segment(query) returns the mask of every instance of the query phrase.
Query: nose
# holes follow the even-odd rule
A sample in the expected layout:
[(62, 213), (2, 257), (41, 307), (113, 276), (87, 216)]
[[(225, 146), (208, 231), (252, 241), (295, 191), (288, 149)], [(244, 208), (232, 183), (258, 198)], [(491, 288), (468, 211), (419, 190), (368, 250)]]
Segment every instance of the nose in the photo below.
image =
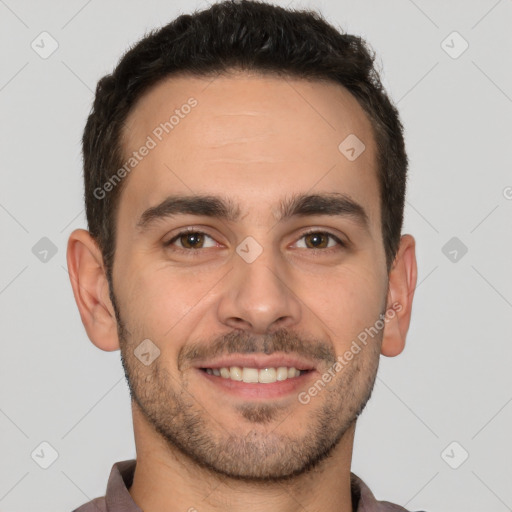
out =
[(290, 280), (290, 273), (286, 271), (282, 265), (278, 265), (278, 257), (270, 250), (264, 250), (255, 260), (249, 263), (236, 253), (233, 261), (234, 269), (226, 275), (225, 290), (221, 297), (218, 307), (219, 321), (230, 327), (248, 330), (256, 334), (264, 334), (279, 328), (289, 328), (299, 323), (301, 318), (301, 303), (298, 297), (294, 294)]

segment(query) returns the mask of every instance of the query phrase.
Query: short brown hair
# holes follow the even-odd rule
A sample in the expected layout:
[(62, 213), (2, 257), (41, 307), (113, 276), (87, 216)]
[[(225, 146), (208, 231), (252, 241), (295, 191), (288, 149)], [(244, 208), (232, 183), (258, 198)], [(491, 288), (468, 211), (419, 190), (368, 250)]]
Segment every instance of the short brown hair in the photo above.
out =
[(152, 86), (163, 79), (179, 73), (200, 76), (225, 73), (235, 69), (286, 75), (297, 78), (332, 81), (345, 87), (358, 101), (371, 120), (377, 147), (378, 174), (382, 215), (381, 222), (388, 273), (399, 246), (402, 226), (408, 161), (404, 146), (403, 129), (397, 110), (386, 94), (374, 65), (375, 56), (362, 37), (342, 33), (326, 22), (320, 14), (314, 11), (292, 10), (250, 0), (228, 0), (192, 14), (181, 15), (170, 23), (146, 35), (122, 57), (113, 72), (101, 78), (97, 85), (93, 107), (86, 123), (82, 142), (84, 170), (86, 214), (89, 230), (101, 249), (108, 278), (111, 283), (116, 237), (116, 215), (119, 199), (125, 180), (100, 197), (97, 193), (124, 163), (121, 135), (124, 122), (139, 98)]

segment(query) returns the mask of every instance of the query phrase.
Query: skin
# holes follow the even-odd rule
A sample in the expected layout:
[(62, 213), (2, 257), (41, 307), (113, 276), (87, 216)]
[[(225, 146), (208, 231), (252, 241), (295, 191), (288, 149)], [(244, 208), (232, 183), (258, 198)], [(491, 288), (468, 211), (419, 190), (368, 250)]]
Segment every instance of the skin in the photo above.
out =
[[(123, 139), (127, 155), (142, 145), (150, 133), (191, 97), (199, 103), (137, 166), (125, 180), (117, 218), (117, 242), (113, 273), (113, 305), (100, 250), (86, 230), (76, 229), (69, 238), (67, 260), (74, 295), (89, 339), (101, 350), (120, 350), (131, 391), (137, 465), (130, 494), (141, 509), (151, 511), (295, 511), (300, 506), (309, 511), (351, 511), (350, 468), (356, 419), (371, 394), (380, 355), (396, 356), (403, 350), (410, 320), (417, 275), (414, 237), (403, 234), (392, 269), (387, 274), (382, 234), (375, 146), (370, 121), (352, 95), (338, 84), (287, 79), (239, 72), (215, 78), (173, 77), (155, 86), (140, 99), (127, 120)], [(343, 354), (362, 331), (370, 326), (396, 302), (401, 308), (352, 360), (307, 404), (300, 403), (295, 392), (280, 398), (252, 399), (228, 395), (192, 366), (200, 359), (233, 352), (288, 353), (304, 356), (315, 363), (316, 375), (296, 391), (305, 391)], [(236, 223), (204, 216), (181, 215), (161, 220), (144, 230), (136, 229), (140, 214), (172, 194), (221, 194), (239, 206), (242, 218)], [(364, 230), (353, 218), (321, 215), (296, 217), (277, 223), (274, 214), (280, 201), (294, 193), (343, 192), (362, 205), (368, 214), (369, 230)], [(350, 134), (356, 134), (367, 148), (355, 161), (349, 161), (337, 147)], [(191, 248), (180, 245), (191, 241), (184, 236), (168, 248), (163, 244), (189, 225), (209, 235)], [(236, 253), (237, 246), (250, 235), (264, 251), (250, 264)], [(146, 367), (133, 354), (143, 339), (150, 339), (161, 353)], [(319, 240), (302, 234), (310, 228), (337, 236), (349, 244), (344, 248), (328, 237)]]

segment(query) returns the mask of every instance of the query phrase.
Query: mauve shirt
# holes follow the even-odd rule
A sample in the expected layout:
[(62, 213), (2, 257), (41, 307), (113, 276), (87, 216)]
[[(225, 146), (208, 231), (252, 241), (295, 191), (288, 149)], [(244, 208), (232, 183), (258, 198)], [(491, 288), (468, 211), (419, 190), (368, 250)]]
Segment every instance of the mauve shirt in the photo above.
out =
[[(73, 512), (143, 512), (133, 500), (128, 490), (132, 483), (135, 469), (136, 459), (132, 459), (115, 463), (112, 467), (108, 482), (105, 496), (96, 498), (74, 510)], [(386, 501), (377, 501), (372, 493), (362, 480), (352, 473), (351, 476), (351, 483), (352, 501), (356, 508), (356, 512), (408, 512), (404, 508)]]

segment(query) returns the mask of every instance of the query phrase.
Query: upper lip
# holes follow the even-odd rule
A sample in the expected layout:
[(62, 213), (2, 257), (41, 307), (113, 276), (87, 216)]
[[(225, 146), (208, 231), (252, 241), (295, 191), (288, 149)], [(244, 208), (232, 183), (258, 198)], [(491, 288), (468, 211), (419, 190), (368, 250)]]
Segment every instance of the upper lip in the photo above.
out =
[(193, 365), (197, 368), (214, 368), (219, 369), (223, 367), (230, 367), (234, 366), (243, 367), (247, 367), (261, 369), (272, 367), (294, 367), (299, 370), (315, 370), (315, 364), (310, 361), (299, 356), (288, 354), (276, 354), (268, 355), (255, 353), (253, 354), (233, 354), (220, 357), (209, 360), (202, 360)]

